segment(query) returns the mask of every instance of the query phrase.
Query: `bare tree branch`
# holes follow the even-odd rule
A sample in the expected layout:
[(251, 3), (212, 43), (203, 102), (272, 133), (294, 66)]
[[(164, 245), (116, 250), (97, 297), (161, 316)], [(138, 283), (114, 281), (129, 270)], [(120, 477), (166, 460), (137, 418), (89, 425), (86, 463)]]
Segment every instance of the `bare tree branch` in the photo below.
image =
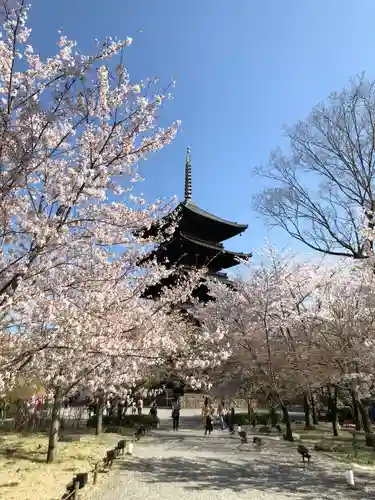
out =
[(270, 225), (283, 228), (294, 238), (316, 251), (337, 256), (348, 256), (360, 259), (367, 257), (369, 243), (361, 230), (363, 223), (360, 218), (365, 216), (365, 224), (372, 229), (375, 206), (374, 184), (375, 176), (374, 152), (375, 148), (375, 81), (367, 80), (363, 74), (353, 80), (342, 92), (330, 94), (326, 102), (318, 104), (312, 111), (306, 121), (301, 121), (284, 131), (290, 142), (290, 152), (287, 156), (279, 150), (272, 152), (268, 165), (255, 168), (255, 173), (272, 181), (273, 185), (254, 197), (254, 208), (267, 219)]

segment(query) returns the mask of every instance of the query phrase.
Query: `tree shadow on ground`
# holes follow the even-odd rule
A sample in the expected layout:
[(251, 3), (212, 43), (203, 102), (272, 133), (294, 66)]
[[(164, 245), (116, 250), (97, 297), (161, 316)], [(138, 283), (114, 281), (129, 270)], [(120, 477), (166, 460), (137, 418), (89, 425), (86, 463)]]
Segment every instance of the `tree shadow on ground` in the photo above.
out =
[(327, 473), (322, 466), (315, 465), (304, 469), (292, 462), (277, 463), (278, 459), (276, 455), (274, 464), (269, 457), (259, 455), (253, 462), (236, 460), (236, 462), (222, 459), (202, 457), (186, 458), (171, 456), (164, 458), (134, 458), (131, 462), (120, 465), (127, 470), (142, 475), (139, 479), (149, 483), (176, 483), (190, 490), (202, 490), (221, 491), (227, 489), (238, 493), (253, 489), (272, 494), (282, 493), (297, 495), (293, 498), (304, 500), (328, 500), (333, 498), (342, 499), (358, 499), (369, 498), (369, 494), (375, 493), (375, 481), (364, 473), (356, 473), (357, 487), (356, 491), (347, 489), (343, 475)]
[[(195, 430), (194, 434), (190, 433), (186, 433), (182, 430), (177, 432), (161, 429), (161, 431), (152, 432), (150, 436), (151, 440), (161, 444), (169, 446), (174, 443), (188, 449), (192, 449), (197, 448), (203, 451), (223, 452), (224, 451), (237, 453), (240, 442), (240, 437), (231, 435), (226, 431), (215, 430), (210, 437), (204, 437), (204, 430), (199, 431)], [(249, 434), (249, 443), (243, 447), (243, 451), (248, 451), (252, 450), (252, 439), (253, 435), (260, 435), (265, 443), (265, 449), (274, 447), (282, 442), (284, 447), (289, 446), (295, 449), (297, 445), (284, 442), (279, 440), (278, 436), (270, 437), (254, 433), (256, 434)]]
[(0, 458), (1, 456), (10, 461), (24, 460), (37, 463), (45, 463), (46, 459), (45, 458), (45, 453), (46, 453), (44, 449), (32, 450), (27, 451), (20, 446), (12, 446), (8, 447), (0, 447)]
[(2, 488), (17, 487), (20, 483), (18, 482), (8, 482), (10, 483), (0, 484), (0, 488)]

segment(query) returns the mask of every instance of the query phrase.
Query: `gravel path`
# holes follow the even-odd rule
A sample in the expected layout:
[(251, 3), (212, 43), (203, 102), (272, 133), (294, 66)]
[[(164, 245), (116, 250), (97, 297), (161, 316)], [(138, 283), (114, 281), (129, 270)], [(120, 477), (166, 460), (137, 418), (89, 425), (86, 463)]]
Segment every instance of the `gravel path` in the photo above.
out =
[(332, 461), (321, 455), (312, 463), (310, 469), (302, 469), (295, 445), (286, 443), (270, 438), (266, 438), (264, 448), (261, 452), (254, 451), (252, 444), (244, 445), (242, 451), (238, 451), (239, 440), (218, 429), (210, 438), (202, 438), (202, 430), (186, 421), (177, 433), (166, 429), (153, 432), (141, 442), (136, 444), (133, 457), (119, 462), (110, 482), (102, 491), (97, 493), (93, 500), (225, 500), (287, 500), (312, 500), (375, 499), (375, 477), (369, 470), (356, 470), (357, 490), (348, 490), (345, 484), (345, 466)]

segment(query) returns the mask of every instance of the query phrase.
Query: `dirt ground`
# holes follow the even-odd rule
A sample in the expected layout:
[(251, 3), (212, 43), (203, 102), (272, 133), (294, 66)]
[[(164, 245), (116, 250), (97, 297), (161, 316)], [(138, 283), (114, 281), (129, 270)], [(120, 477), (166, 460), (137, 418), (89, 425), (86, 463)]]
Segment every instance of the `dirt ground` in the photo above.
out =
[[(97, 462), (103, 459), (107, 450), (111, 449), (123, 436), (110, 433), (97, 437), (86, 432), (85, 434), (80, 433), (80, 441), (59, 443), (57, 461), (52, 464), (46, 464), (46, 457), (48, 440), (46, 435), (40, 434), (25, 436), (14, 434), (0, 434), (0, 499), (15, 500), (54, 500), (60, 499), (66, 490), (66, 486), (72, 479), (74, 474), (87, 472), (92, 470)], [(84, 494), (80, 497), (85, 500), (92, 490), (92, 474), (89, 474), (89, 486), (84, 488)], [(108, 473), (100, 473), (98, 481), (98, 487), (106, 480)]]

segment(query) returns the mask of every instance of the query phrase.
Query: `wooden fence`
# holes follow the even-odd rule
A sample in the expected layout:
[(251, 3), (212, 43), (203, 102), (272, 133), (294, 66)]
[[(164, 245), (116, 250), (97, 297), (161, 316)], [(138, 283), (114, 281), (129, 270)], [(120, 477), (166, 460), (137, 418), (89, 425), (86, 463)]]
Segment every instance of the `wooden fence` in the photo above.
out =
[(93, 485), (97, 484), (98, 477), (100, 473), (111, 469), (114, 463), (119, 457), (127, 455), (132, 456), (133, 452), (134, 443), (151, 430), (150, 426), (141, 425), (128, 441), (124, 439), (119, 440), (116, 446), (112, 449), (107, 451), (105, 456), (102, 461), (98, 461), (95, 465), (94, 468), (87, 472), (77, 474), (73, 477), (71, 482), (66, 487), (66, 492), (63, 494), (62, 499), (67, 500), (78, 500), (79, 491), (89, 484), (90, 476), (92, 476), (92, 483)]

